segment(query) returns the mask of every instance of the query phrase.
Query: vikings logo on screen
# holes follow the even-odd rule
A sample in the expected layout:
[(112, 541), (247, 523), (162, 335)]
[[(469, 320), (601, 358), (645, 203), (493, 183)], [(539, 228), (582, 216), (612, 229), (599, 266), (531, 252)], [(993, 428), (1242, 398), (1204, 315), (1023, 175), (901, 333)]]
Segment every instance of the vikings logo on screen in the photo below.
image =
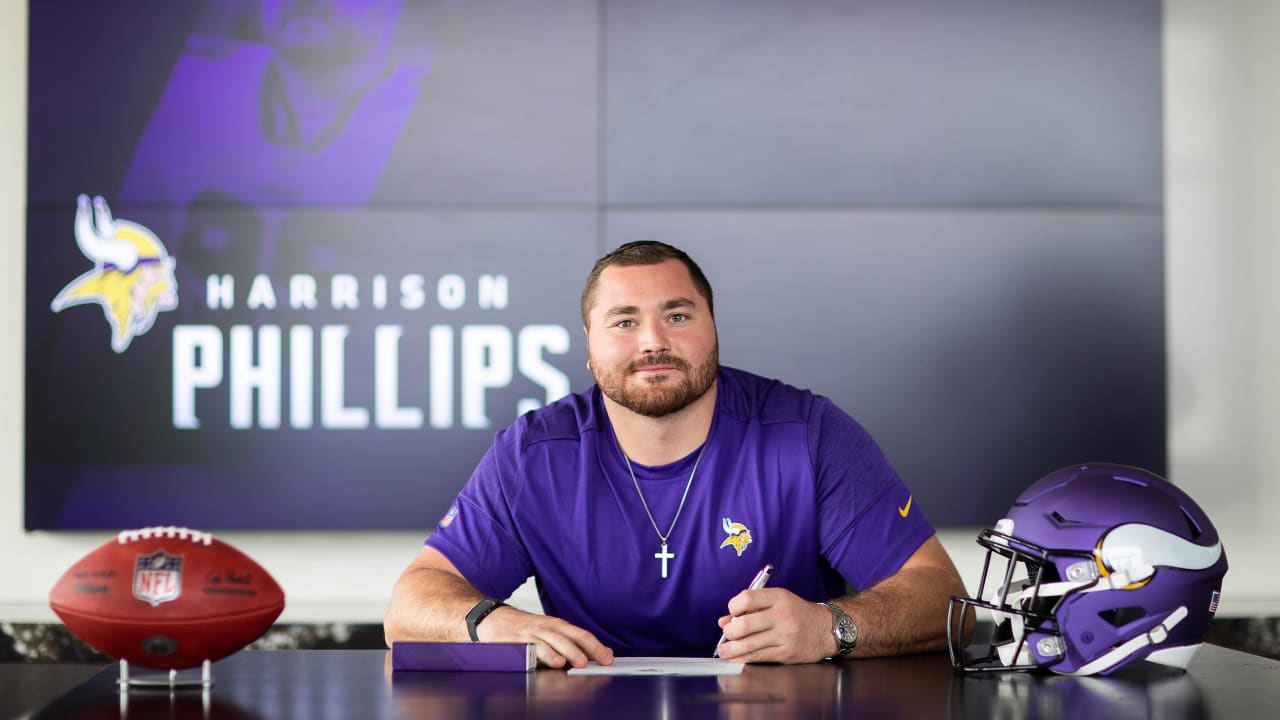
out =
[(95, 266), (65, 286), (51, 302), (54, 313), (75, 305), (100, 304), (111, 331), (110, 342), (115, 353), (125, 353), (135, 337), (145, 334), (152, 327), (158, 312), (176, 309), (178, 302), (173, 260), (160, 240), (148, 228), (128, 220), (114, 219), (106, 202), (101, 196), (93, 198), (91, 210), (89, 196), (79, 195), (74, 228), (75, 240), (81, 251)]

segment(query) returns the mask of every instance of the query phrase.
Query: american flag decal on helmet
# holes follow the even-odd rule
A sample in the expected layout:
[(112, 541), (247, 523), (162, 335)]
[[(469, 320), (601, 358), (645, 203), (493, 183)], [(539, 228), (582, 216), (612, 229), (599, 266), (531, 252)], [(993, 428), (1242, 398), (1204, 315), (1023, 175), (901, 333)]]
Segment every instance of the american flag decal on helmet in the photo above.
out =
[(1219, 602), (1220, 596), (1220, 592), (1216, 591), (1212, 591), (1211, 600), (1209, 606), (1209, 613), (1216, 613), (1218, 609)]

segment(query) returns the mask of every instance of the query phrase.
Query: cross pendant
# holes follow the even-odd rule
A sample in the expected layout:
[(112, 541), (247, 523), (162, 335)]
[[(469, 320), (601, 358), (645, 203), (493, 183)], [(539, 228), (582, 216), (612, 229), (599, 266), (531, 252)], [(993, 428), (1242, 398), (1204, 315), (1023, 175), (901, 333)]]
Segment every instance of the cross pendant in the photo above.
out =
[(661, 552), (654, 554), (654, 558), (662, 560), (661, 578), (668, 578), (668, 561), (676, 556), (672, 553), (668, 552), (668, 547), (666, 542), (663, 542), (661, 546)]

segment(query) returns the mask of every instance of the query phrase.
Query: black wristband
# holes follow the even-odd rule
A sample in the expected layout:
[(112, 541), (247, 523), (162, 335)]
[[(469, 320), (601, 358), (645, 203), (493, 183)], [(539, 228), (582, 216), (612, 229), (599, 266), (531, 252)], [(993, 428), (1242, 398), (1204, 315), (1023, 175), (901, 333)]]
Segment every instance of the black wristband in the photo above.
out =
[(498, 607), (505, 606), (505, 602), (491, 598), (484, 598), (475, 605), (466, 616), (466, 622), (469, 635), (472, 642), (478, 642), (477, 625), (489, 614)]

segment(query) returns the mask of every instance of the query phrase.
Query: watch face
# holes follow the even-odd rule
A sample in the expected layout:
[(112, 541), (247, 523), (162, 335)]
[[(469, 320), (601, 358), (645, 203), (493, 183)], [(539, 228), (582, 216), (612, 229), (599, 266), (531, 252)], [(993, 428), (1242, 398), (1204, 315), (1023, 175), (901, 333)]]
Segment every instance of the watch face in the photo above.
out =
[(842, 609), (831, 603), (822, 603), (831, 611), (833, 618), (833, 633), (839, 646), (836, 654), (832, 658), (843, 657), (854, 650), (858, 637), (858, 630), (852, 619)]
[(850, 618), (842, 618), (837, 627), (839, 634), (841, 644), (851, 644), (857, 641), (857, 631)]

